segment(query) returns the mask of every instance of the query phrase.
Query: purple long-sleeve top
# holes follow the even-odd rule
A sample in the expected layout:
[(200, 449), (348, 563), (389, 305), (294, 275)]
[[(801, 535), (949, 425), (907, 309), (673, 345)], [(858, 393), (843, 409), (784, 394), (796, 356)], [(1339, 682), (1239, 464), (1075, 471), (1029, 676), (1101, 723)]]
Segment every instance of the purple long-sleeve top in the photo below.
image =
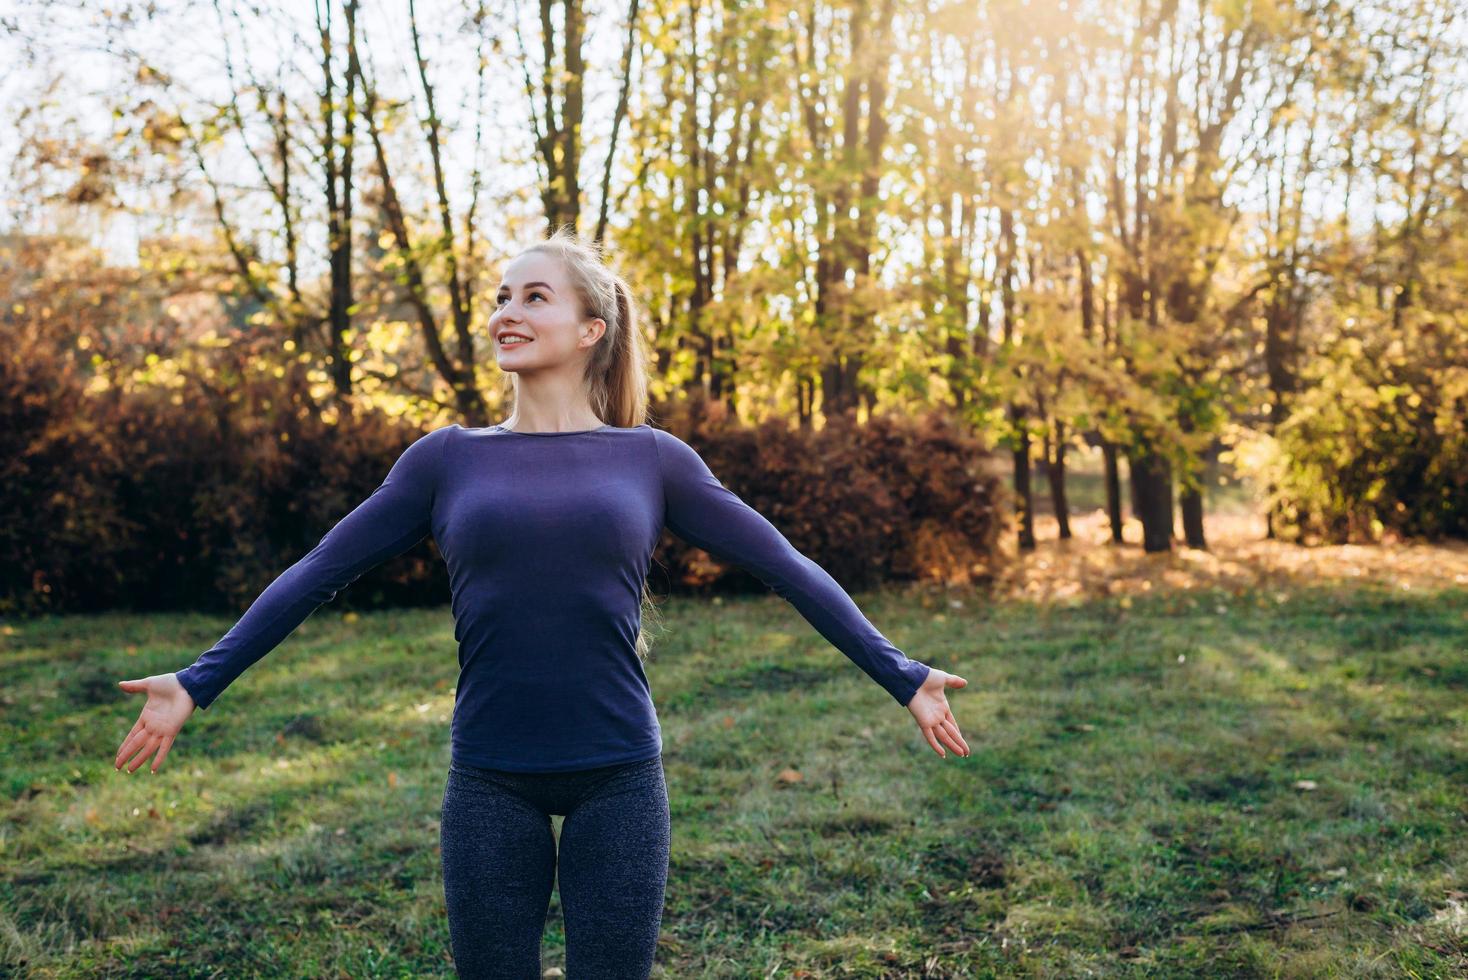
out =
[(451, 728), (451, 759), (479, 767), (532, 772), (576, 770), (647, 759), (662, 754), (661, 731), (636, 645), (641, 616), (641, 588), (662, 528), (749, 571), (793, 605), (821, 634), (904, 706), (927, 677), (929, 666), (906, 657), (873, 626), (832, 576), (796, 550), (770, 522), (721, 484), (695, 450), (671, 433), (645, 425), (540, 433), (450, 425), (428, 432), (405, 450), (377, 489), (326, 533), (315, 547), (272, 582), (225, 635), (176, 677), (203, 710), (236, 678), (276, 646), (316, 609), (369, 569), (433, 535), (448, 567), (460, 671)]

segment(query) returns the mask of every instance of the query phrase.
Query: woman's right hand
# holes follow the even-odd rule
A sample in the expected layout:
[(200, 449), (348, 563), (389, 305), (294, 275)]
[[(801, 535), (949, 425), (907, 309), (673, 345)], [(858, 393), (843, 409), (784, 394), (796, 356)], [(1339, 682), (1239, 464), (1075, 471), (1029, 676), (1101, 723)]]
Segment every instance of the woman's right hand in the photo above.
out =
[(157, 749), (157, 755), (151, 767), (151, 772), (157, 772), (181, 728), (196, 708), (194, 700), (173, 673), (150, 676), (142, 679), (120, 681), (119, 685), (124, 691), (147, 694), (147, 699), (137, 721), (122, 743), (116, 757), (115, 766), (119, 771), (131, 760), (127, 772), (135, 772)]

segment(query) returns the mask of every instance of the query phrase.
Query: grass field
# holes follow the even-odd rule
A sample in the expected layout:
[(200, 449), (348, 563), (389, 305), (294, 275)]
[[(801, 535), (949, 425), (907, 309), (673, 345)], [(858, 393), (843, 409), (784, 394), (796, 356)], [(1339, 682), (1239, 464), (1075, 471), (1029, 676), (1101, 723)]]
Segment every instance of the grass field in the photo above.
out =
[[(1081, 518), (1077, 541), (1028, 555), (988, 594), (916, 588), (856, 596), (874, 623), (909, 654), (970, 679), (949, 697), (974, 754), (938, 759), (905, 712), (776, 596), (709, 603), (669, 600), (649, 671), (663, 725), (674, 843), (656, 976), (668, 977), (1291, 976), (1464, 976), (1468, 962), (1468, 550), (1412, 547), (1309, 550), (1224, 539), (1213, 551), (1154, 556), (1092, 544), (1105, 531)], [(116, 773), (111, 762), (141, 703), (114, 682), (183, 667), (230, 623), (189, 615), (52, 618), (3, 626), (3, 825), (0, 834), (0, 971), (30, 976), (451, 976), (436, 843), (456, 664), (447, 609), (344, 617), (327, 606), (191, 722), (158, 775)], [(546, 968), (564, 965), (562, 918), (553, 897), (544, 953)]]

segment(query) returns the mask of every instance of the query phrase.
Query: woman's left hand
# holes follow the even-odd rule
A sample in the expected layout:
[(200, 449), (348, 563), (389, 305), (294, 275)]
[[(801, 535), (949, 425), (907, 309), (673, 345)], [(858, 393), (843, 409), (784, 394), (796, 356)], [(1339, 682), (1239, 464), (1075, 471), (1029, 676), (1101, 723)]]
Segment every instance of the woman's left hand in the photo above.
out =
[(943, 744), (961, 756), (968, 757), (971, 753), (959, 730), (944, 693), (946, 688), (962, 688), (968, 684), (964, 678), (930, 667), (930, 672), (924, 683), (915, 693), (906, 706), (931, 746), (942, 757), (946, 757)]

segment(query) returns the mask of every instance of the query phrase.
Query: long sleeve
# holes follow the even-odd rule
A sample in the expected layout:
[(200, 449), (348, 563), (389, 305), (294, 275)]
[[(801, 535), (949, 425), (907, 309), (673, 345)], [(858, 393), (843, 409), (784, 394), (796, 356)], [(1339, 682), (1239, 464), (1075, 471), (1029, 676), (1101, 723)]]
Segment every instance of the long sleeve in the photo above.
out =
[(655, 430), (666, 507), (665, 525), (682, 539), (751, 572), (790, 603), (823, 636), (905, 707), (931, 671), (926, 664), (907, 658), (866, 619), (852, 599), (821, 566), (804, 556), (762, 515), (721, 484), (695, 450), (665, 430)]
[(193, 663), (175, 674), (200, 708), (205, 710), (230, 683), (273, 649), (319, 607), (374, 566), (409, 549), (429, 534), (443, 443), (451, 426), (434, 430), (416, 440), (399, 457), (380, 486), (330, 529), (313, 549), (275, 579), (222, 638)]

